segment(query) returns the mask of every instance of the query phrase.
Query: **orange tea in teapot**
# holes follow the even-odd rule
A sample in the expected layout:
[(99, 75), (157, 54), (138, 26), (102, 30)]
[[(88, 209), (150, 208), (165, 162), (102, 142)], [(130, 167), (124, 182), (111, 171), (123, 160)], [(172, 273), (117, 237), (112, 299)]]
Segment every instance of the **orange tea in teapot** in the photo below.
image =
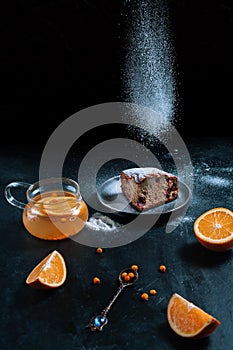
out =
[(13, 205), (23, 208), (22, 220), (25, 227), (33, 236), (46, 240), (60, 240), (74, 235), (81, 231), (88, 219), (88, 209), (86, 204), (83, 200), (80, 193), (79, 186), (75, 181), (64, 178), (60, 179), (53, 179), (43, 180), (32, 185), (30, 185), (26, 193), (28, 201), (26, 205), (16, 200), (11, 194), (10, 190), (12, 185), (8, 185), (7, 192), (8, 193), (7, 198)]
[(82, 201), (78, 204), (77, 201), (76, 196), (68, 192), (55, 192), (49, 193), (47, 193), (33, 198), (33, 204), (27, 204), (23, 213), (23, 222), (28, 231), (33, 235), (43, 239), (53, 240), (54, 239), (62, 239), (74, 235), (82, 229), (87, 221), (88, 215), (86, 204)]

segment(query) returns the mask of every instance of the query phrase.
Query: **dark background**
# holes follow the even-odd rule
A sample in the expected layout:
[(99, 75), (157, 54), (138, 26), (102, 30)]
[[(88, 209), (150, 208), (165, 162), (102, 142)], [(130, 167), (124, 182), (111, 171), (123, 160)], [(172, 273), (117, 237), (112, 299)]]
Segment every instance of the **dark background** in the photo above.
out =
[[(58, 0), (45, 2), (35, 1), (9, 1), (2, 10), (1, 29), (1, 100), (0, 109), (3, 134), (7, 140), (2, 141), (3, 146), (33, 144), (43, 146), (56, 127), (69, 116), (86, 107), (105, 102), (124, 101), (124, 91), (122, 91), (122, 66), (124, 62), (124, 49), (127, 24), (122, 21), (122, 1), (95, 0)], [(182, 136), (222, 136), (231, 135), (230, 122), (233, 71), (232, 38), (233, 2), (229, 0), (214, 1), (168, 0), (169, 4), (179, 76), (177, 84), (179, 99), (179, 107), (177, 111), (180, 123), (176, 126)], [(134, 5), (134, 1), (130, 1), (128, 8), (129, 14)], [(14, 131), (16, 136), (10, 137)]]
[[(71, 240), (46, 242), (36, 239), (27, 233), (21, 221), (22, 212), (6, 202), (3, 194), (5, 186), (11, 181), (20, 180), (32, 183), (38, 179), (41, 151), (54, 129), (65, 119), (82, 109), (99, 103), (124, 101), (124, 92), (122, 88), (122, 68), (125, 56), (125, 38), (128, 24), (122, 21), (122, 0), (81, 0), (11, 1), (1, 4), (1, 65), (1, 92), (0, 96), (1, 130), (1, 225), (0, 283), (1, 313), (0, 349), (47, 350), (92, 349), (117, 350), (121, 349), (196, 350), (229, 350), (233, 348), (232, 325), (233, 314), (232, 303), (232, 284), (229, 278), (233, 267), (232, 252), (226, 252), (220, 255), (206, 250), (197, 242), (193, 234), (193, 221), (201, 214), (212, 207), (226, 207), (232, 210), (232, 167), (233, 151), (231, 122), (232, 86), (232, 34), (233, 0), (215, 1), (168, 0), (170, 10), (179, 74), (178, 88), (179, 100), (178, 116), (180, 121), (177, 127), (183, 137), (189, 139), (186, 143), (193, 164), (195, 185), (188, 211), (183, 221), (170, 236), (165, 233), (166, 219), (157, 225), (132, 244), (105, 250), (103, 255), (97, 255), (94, 248), (76, 244)], [(179, 337), (169, 329), (166, 318), (166, 306), (172, 291), (179, 293), (219, 319), (222, 324), (212, 337), (198, 341), (190, 341)], [(67, 283), (59, 289), (50, 293), (30, 289), (25, 286), (25, 279), (32, 267), (54, 248), (60, 251), (66, 259), (68, 270)], [(140, 267), (140, 278), (134, 287), (124, 293), (109, 314), (109, 323), (101, 334), (91, 333), (85, 326), (92, 315), (104, 307), (118, 286), (117, 275), (119, 270), (136, 262)], [(74, 152), (74, 157), (68, 157), (64, 175), (76, 179), (78, 167), (86, 150), (81, 148), (81, 152)], [(94, 139), (109, 138), (121, 129), (109, 127), (108, 134), (101, 136), (95, 130), (88, 135), (84, 135), (79, 142), (90, 147)], [(140, 292), (148, 291), (149, 287), (158, 289), (158, 294), (147, 303), (140, 302)], [(119, 159), (99, 181), (107, 180), (122, 170), (122, 163)], [(91, 282), (93, 274), (103, 276), (103, 284), (94, 288)], [(166, 153), (161, 160), (165, 170), (170, 160)], [(164, 275), (159, 272), (158, 267), (163, 262), (168, 268)], [(128, 1), (128, 17), (136, 0)], [(158, 153), (156, 144), (153, 152)]]

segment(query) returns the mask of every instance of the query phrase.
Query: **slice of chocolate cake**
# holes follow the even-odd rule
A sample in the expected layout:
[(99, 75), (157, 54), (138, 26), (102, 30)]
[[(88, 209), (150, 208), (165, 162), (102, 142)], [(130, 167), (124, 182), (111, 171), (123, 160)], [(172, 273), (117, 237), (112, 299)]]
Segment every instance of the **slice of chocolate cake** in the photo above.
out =
[(174, 200), (178, 197), (178, 178), (174, 175), (159, 169), (150, 167), (144, 168), (136, 168), (124, 170), (120, 173), (120, 177), (121, 185), (122, 192), (128, 200), (131, 206), (140, 212), (144, 210), (152, 208)]

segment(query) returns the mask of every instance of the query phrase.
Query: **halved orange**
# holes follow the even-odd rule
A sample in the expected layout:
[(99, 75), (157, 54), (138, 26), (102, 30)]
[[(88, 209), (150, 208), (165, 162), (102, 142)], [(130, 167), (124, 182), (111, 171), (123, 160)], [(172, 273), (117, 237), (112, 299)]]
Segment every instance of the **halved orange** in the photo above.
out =
[(173, 331), (180, 336), (188, 338), (201, 338), (206, 337), (213, 333), (217, 327), (221, 324), (220, 321), (189, 301), (184, 298), (175, 292), (171, 297), (168, 303), (167, 310), (167, 316), (168, 322)]
[(225, 251), (233, 248), (233, 212), (226, 208), (220, 207), (211, 209), (205, 212), (196, 219), (194, 223), (194, 232), (197, 239), (200, 243), (208, 249), (215, 251)]
[(67, 274), (66, 264), (64, 259), (62, 255), (58, 251), (54, 250), (54, 251), (46, 256), (31, 272), (26, 279), (26, 283), (32, 287), (40, 289), (49, 289), (56, 288), (60, 286), (65, 282)]

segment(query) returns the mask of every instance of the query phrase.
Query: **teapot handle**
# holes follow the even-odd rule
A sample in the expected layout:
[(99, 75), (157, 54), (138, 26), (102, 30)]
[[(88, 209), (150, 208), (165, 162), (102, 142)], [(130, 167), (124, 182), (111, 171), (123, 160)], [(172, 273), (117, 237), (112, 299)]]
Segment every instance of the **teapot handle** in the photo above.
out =
[(12, 195), (11, 190), (12, 188), (21, 187), (26, 188), (28, 189), (31, 184), (23, 182), (14, 182), (10, 183), (5, 187), (4, 194), (7, 201), (12, 205), (17, 207), (21, 209), (24, 209), (26, 205), (27, 204), (20, 201), (19, 201)]

